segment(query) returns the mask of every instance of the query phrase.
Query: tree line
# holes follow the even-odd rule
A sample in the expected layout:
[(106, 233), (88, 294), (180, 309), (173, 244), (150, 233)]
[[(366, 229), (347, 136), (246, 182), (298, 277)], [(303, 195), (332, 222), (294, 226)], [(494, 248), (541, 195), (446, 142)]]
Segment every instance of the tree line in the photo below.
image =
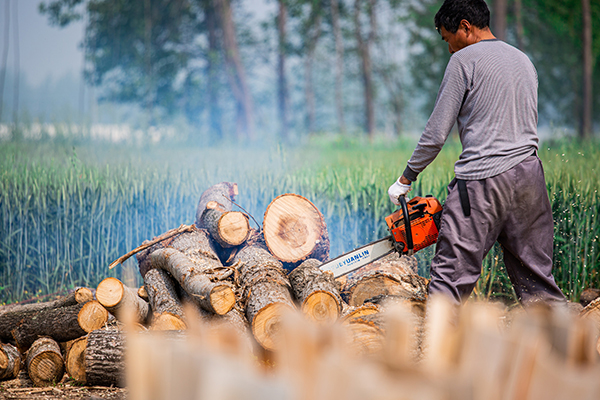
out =
[[(420, 112), (425, 118), (430, 111), (449, 56), (447, 48), (434, 28), (433, 17), (441, 5), (441, 0), (268, 0), (259, 2), (236, 0), (55, 0), (41, 2), (40, 11), (55, 25), (62, 26), (84, 18), (86, 30), (83, 46), (86, 54), (85, 75), (87, 81), (98, 87), (103, 100), (141, 105), (151, 124), (183, 117), (191, 126), (199, 126), (212, 143), (226, 138), (252, 140), (268, 131), (284, 142), (317, 131), (360, 132), (372, 138), (377, 132), (384, 131), (402, 134)], [(600, 71), (595, 64), (600, 55), (600, 29), (592, 23), (600, 20), (600, 3), (589, 0), (487, 0), (492, 16), (491, 29), (496, 36), (521, 49), (532, 59), (538, 71), (540, 121), (571, 128), (583, 139), (593, 135), (594, 107), (598, 110)]]

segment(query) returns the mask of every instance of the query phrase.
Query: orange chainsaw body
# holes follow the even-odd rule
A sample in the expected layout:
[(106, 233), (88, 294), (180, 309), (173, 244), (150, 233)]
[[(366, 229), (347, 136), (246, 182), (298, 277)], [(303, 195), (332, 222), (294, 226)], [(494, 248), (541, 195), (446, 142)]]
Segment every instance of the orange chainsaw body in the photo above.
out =
[[(422, 197), (417, 196), (406, 202), (412, 235), (413, 243), (413, 251), (416, 252), (437, 242), (440, 221), (442, 210), (442, 206), (438, 200), (432, 196)], [(401, 248), (403, 253), (409, 252), (406, 235), (406, 230), (403, 211), (400, 209), (385, 218), (386, 222), (394, 240)]]

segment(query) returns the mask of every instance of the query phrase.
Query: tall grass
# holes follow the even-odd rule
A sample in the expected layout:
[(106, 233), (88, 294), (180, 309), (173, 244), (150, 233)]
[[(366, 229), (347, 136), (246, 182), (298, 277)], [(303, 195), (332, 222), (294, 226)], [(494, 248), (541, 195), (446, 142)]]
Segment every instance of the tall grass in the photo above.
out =
[[(279, 146), (260, 148), (227, 147), (206, 149), (177, 147), (129, 148), (95, 144), (61, 145), (45, 142), (2, 143), (0, 150), (0, 304), (32, 297), (34, 293), (48, 294), (83, 285), (92, 287), (107, 276), (135, 276), (133, 284), (140, 283), (134, 261), (110, 271), (106, 267), (113, 260), (147, 240), (169, 229), (193, 222), (198, 198), (207, 187), (222, 181), (238, 182), (240, 192), (238, 202), (260, 222), (267, 205), (276, 196), (289, 192), (301, 194), (315, 203), (328, 223), (332, 257), (387, 234), (383, 217), (395, 210), (387, 196), (387, 187), (401, 172), (415, 144), (411, 141), (398, 141), (392, 145), (338, 139), (317, 139), (300, 148), (289, 149)], [(559, 142), (541, 149), (555, 222), (555, 277), (569, 298), (576, 299), (586, 286), (600, 286), (598, 237), (600, 230), (598, 218), (600, 173), (597, 167), (600, 149), (597, 143), (583, 147)], [(460, 151), (460, 145), (452, 140), (434, 162), (419, 178), (411, 195), (433, 194), (442, 201), (446, 198), (446, 186), (453, 176), (453, 165)], [(494, 247), (482, 265), (482, 276), (474, 293), (479, 298), (502, 297), (508, 301), (514, 300), (514, 293), (504, 270), (501, 248)], [(420, 273), (427, 276), (434, 246), (418, 253)]]

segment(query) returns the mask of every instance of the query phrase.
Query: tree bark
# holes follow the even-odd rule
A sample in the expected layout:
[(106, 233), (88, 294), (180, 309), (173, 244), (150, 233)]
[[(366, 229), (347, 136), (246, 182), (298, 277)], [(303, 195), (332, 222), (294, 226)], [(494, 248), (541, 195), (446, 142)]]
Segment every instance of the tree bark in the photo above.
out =
[(252, 97), (247, 83), (246, 72), (240, 56), (231, 7), (230, 0), (213, 0), (215, 9), (219, 17), (219, 20), (223, 35), (224, 53), (227, 72), (231, 88), (237, 104), (236, 133), (238, 139), (254, 139), (254, 107)]
[(305, 45), (306, 49), (305, 68), (305, 92), (307, 111), (307, 124), (308, 132), (312, 133), (316, 132), (316, 112), (315, 97), (312, 74), (313, 76), (313, 64), (316, 47), (321, 34), (321, 21), (320, 8), (313, 6), (309, 17), (310, 21), (306, 36), (307, 40)]
[(10, 0), (5, 0), (4, 30), (4, 40), (3, 49), (2, 64), (0, 68), (0, 118), (2, 117), (3, 107), (4, 89), (7, 66), (8, 55), (9, 51), (9, 47), (10, 41), (9, 42), (10, 22)]
[(285, 0), (278, 0), (278, 14), (277, 21), (278, 43), (278, 62), (277, 67), (278, 85), (277, 89), (278, 93), (278, 107), (280, 122), (280, 137), (283, 142), (287, 142), (289, 138), (288, 104), (289, 102), (285, 64), (286, 64), (287, 45), (286, 32), (287, 8)]
[(264, 216), (263, 228), (266, 245), (272, 254), (278, 259), (293, 266), (309, 257), (322, 261), (327, 260), (329, 255), (329, 239), (326, 225), (322, 215), (312, 202), (301, 196), (293, 194), (284, 194), (274, 199), (268, 206)]
[(223, 138), (222, 121), (222, 113), (220, 105), (220, 101), (218, 87), (219, 78), (218, 51), (219, 51), (218, 38), (217, 15), (212, 0), (205, 0), (204, 2), (206, 27), (208, 32), (208, 53), (206, 69), (206, 74), (207, 102), (209, 106), (209, 122), (211, 135), (211, 140), (214, 144)]
[(125, 285), (116, 278), (110, 277), (100, 282), (96, 291), (96, 296), (99, 302), (120, 321), (130, 317), (136, 322), (144, 324), (148, 321), (151, 311), (148, 303), (137, 295), (137, 289), (131, 288)]
[(22, 360), (19, 352), (16, 347), (15, 347), (10, 344), (4, 344), (0, 343), (0, 381), (7, 380), (11, 380), (17, 378), (19, 374), (21, 367)]
[(177, 295), (173, 279), (167, 272), (161, 269), (152, 269), (145, 275), (144, 280), (153, 314), (151, 326), (155, 330), (178, 330), (185, 329), (184, 314), (182, 305)]
[(341, 132), (345, 133), (344, 109), (343, 104), (343, 81), (344, 67), (343, 56), (344, 52), (342, 36), (339, 20), (339, 13), (338, 0), (331, 0), (331, 9), (332, 25), (335, 42), (335, 98), (336, 116), (338, 121), (338, 125)]
[(206, 258), (204, 267), (200, 266), (190, 260), (191, 259), (179, 251), (174, 249), (159, 249), (151, 254), (151, 262), (153, 267), (157, 268), (161, 268), (169, 272), (188, 294), (190, 294), (199, 305), (206, 310), (221, 315), (230, 311), (235, 304), (235, 297), (231, 283), (220, 281), (212, 281), (207, 271), (210, 267), (210, 263), (217, 263), (218, 261)]
[(113, 386), (124, 387), (125, 367), (125, 339), (124, 335), (121, 331), (109, 329), (102, 329), (91, 332), (87, 337), (87, 342), (84, 355), (85, 361), (85, 366), (86, 384), (90, 386)]
[(31, 346), (33, 342), (40, 337), (44, 336), (48, 336), (59, 342), (66, 342), (83, 336), (87, 333), (80, 325), (78, 320), (80, 312), (86, 303), (82, 303), (66, 307), (41, 311), (32, 317), (24, 321), (16, 328), (12, 330), (13, 337), (20, 351), (23, 352)]
[(225, 211), (231, 211), (235, 198), (238, 194), (238, 188), (237, 183), (226, 182), (222, 182), (212, 186), (204, 191), (201, 195), (199, 201), (196, 212), (196, 221), (195, 223), (197, 228), (204, 228), (202, 217), (203, 213), (207, 210), (207, 205), (214, 202), (221, 209)]
[(87, 288), (80, 288), (75, 291), (65, 296), (53, 301), (28, 304), (13, 304), (0, 307), (0, 341), (7, 342), (12, 341), (13, 337), (11, 331), (18, 327), (24, 321), (29, 319), (41, 311), (55, 309), (70, 306), (91, 300), (93, 297), (92, 292)]
[(61, 381), (64, 374), (64, 361), (58, 343), (53, 339), (46, 337), (42, 337), (35, 341), (27, 353), (26, 364), (28, 375), (36, 386), (49, 386), (57, 383)]
[(507, 13), (507, 0), (494, 0), (493, 5), (493, 31), (495, 36), (499, 39), (505, 41), (506, 39), (506, 31), (507, 23), (506, 25)]
[(593, 67), (592, 30), (592, 21), (590, 4), (590, 0), (581, 0), (582, 10), (582, 38), (583, 58), (582, 62), (583, 72), (582, 86), (583, 90), (582, 119), (580, 133), (581, 139), (589, 139), (592, 135), (593, 98)]
[(376, 301), (379, 297), (388, 296), (396, 296), (418, 301), (425, 301), (427, 297), (427, 280), (417, 275), (407, 274), (398, 275), (381, 271), (372, 271), (350, 282), (346, 286), (347, 290), (348, 304), (352, 306), (359, 306), (367, 302)]
[(330, 321), (332, 322), (338, 320), (341, 310), (341, 299), (337, 285), (331, 273), (324, 272), (319, 269), (320, 261), (313, 259), (308, 259), (293, 270), (288, 275), (294, 294), (295, 298), (301, 306), (302, 311), (312, 319), (319, 322)]
[(514, 10), (515, 14), (515, 25), (517, 41), (517, 47), (523, 52), (525, 47), (524, 43), (524, 39), (525, 33), (524, 35), (523, 18), (523, 9), (522, 0), (515, 0)]
[(252, 332), (257, 342), (267, 350), (277, 349), (277, 337), (282, 314), (295, 308), (292, 300), (290, 283), (281, 263), (270, 254), (258, 238), (252, 238), (251, 243), (239, 251), (234, 258), (234, 264), (238, 272), (238, 278), (241, 290), (241, 301)]
[(374, 9), (376, 4), (376, 0), (369, 0), (367, 6), (367, 11), (369, 19), (369, 31), (366, 40), (363, 36), (360, 19), (362, 0), (355, 0), (354, 7), (354, 18), (355, 32), (361, 64), (361, 71), (363, 80), (364, 94), (365, 118), (365, 128), (371, 141), (373, 139), (375, 132), (374, 97), (374, 93), (372, 71), (371, 48), (375, 39), (376, 31), (376, 21)]

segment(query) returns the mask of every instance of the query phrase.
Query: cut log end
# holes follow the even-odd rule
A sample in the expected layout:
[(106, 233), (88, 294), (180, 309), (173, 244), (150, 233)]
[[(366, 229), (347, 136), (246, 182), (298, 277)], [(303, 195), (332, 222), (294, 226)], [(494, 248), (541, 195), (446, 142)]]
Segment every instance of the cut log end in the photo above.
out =
[(235, 300), (235, 295), (231, 287), (227, 285), (220, 285), (215, 287), (211, 290), (210, 297), (210, 302), (212, 305), (216, 314), (223, 315), (227, 313), (234, 307), (236, 299)]
[(87, 337), (83, 337), (73, 341), (70, 346), (66, 354), (65, 367), (69, 376), (73, 378), (76, 382), (84, 384), (86, 382), (85, 361), (85, 351), (87, 344)]
[(58, 344), (53, 340), (49, 338), (40, 338), (32, 345), (28, 353), (27, 360), (27, 371), (30, 378), (36, 386), (47, 386), (60, 382), (64, 374), (64, 362)]
[(331, 293), (324, 291), (318, 291), (313, 293), (305, 299), (302, 305), (302, 311), (313, 320), (317, 322), (325, 322), (329, 321), (333, 322), (338, 319), (340, 312), (339, 302)]
[(220, 236), (223, 241), (232, 246), (237, 246), (245, 242), (249, 235), (250, 229), (248, 219), (242, 212), (228, 212), (223, 214), (218, 223), (219, 226)]
[(83, 287), (79, 288), (75, 291), (75, 299), (77, 303), (84, 303), (93, 300), (93, 294), (92, 292), (89, 288)]
[(109, 277), (100, 282), (97, 288), (96, 293), (96, 297), (101, 304), (106, 307), (112, 307), (116, 306), (120, 302), (123, 297), (124, 293), (124, 288), (122, 283), (117, 278)]
[(283, 314), (292, 309), (287, 304), (279, 303), (271, 303), (263, 308), (257, 313), (252, 322), (252, 333), (259, 344), (264, 348), (268, 350), (276, 350), (277, 346), (277, 338), (281, 325), (281, 318)]
[(187, 325), (181, 317), (168, 313), (163, 313), (154, 318), (154, 320), (150, 328), (152, 330), (158, 331), (181, 330), (187, 329)]
[(321, 239), (324, 223), (322, 216), (315, 206), (308, 200), (302, 196), (287, 194), (278, 197), (271, 202), (265, 213), (263, 227), (265, 240), (268, 248), (275, 257), (284, 262), (294, 263), (307, 258), (313, 251)]
[(86, 303), (85, 304), (80, 311), (77, 318), (80, 326), (86, 333), (88, 333), (94, 330), (99, 329), (104, 326), (108, 322), (109, 314), (105, 307), (98, 301), (93, 300)]

